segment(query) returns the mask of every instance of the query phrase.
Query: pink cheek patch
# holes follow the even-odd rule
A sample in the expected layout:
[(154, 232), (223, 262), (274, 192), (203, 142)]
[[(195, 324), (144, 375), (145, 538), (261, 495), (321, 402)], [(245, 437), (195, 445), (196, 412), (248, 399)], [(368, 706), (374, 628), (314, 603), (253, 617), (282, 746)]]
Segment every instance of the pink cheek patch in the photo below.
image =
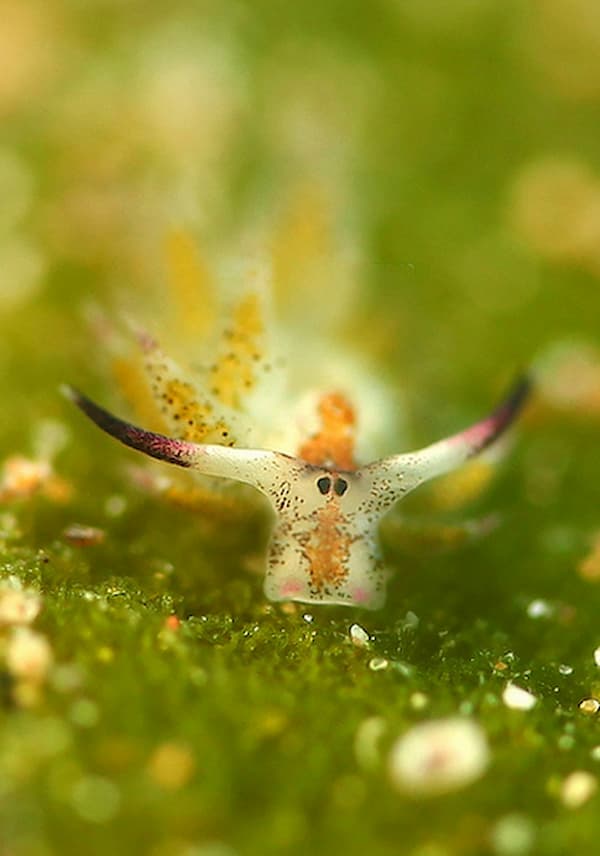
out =
[(280, 585), (280, 596), (283, 598), (287, 598), (292, 599), (302, 593), (303, 589), (303, 585), (295, 580), (287, 580)]
[(352, 593), (352, 602), (357, 605), (365, 605), (370, 601), (371, 597), (371, 593), (367, 590), (361, 587), (356, 587)]

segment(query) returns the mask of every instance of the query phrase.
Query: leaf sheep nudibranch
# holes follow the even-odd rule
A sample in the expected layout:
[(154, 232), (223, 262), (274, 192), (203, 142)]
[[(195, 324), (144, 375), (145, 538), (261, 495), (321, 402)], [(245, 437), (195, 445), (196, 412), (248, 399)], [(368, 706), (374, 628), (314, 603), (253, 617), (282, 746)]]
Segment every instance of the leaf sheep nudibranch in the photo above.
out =
[(380, 608), (384, 602), (386, 578), (378, 546), (378, 528), (382, 518), (396, 502), (424, 482), (454, 470), (492, 444), (511, 425), (527, 398), (531, 382), (523, 377), (491, 415), (463, 431), (417, 451), (383, 458), (363, 466), (355, 465), (353, 445), (354, 410), (342, 394), (324, 394), (319, 401), (320, 428), (300, 445), (298, 456), (262, 449), (251, 449), (192, 442), (148, 431), (115, 417), (76, 390), (65, 388), (66, 395), (100, 428), (123, 443), (154, 458), (213, 477), (230, 479), (253, 486), (270, 500), (275, 516), (266, 565), (265, 594), (271, 601), (290, 600)]

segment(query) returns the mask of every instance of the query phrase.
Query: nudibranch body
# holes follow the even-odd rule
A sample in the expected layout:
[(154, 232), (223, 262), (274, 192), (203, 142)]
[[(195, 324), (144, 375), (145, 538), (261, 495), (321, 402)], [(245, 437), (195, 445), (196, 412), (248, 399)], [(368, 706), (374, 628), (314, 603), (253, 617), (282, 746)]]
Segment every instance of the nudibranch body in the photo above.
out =
[[(276, 279), (272, 288), (259, 267), (214, 286), (206, 265), (198, 258), (195, 246), (185, 235), (174, 235), (169, 247), (174, 312), (161, 312), (162, 332), (177, 350), (190, 353), (187, 369), (167, 355), (152, 334), (137, 328), (137, 356), (125, 355), (118, 339), (114, 370), (121, 387), (151, 431), (118, 419), (74, 390), (66, 390), (75, 403), (101, 428), (130, 447), (203, 476), (249, 484), (267, 497), (275, 514), (266, 563), (265, 594), (270, 599), (379, 607), (384, 603), (386, 579), (378, 544), (378, 524), (395, 503), (424, 481), (454, 469), (492, 443), (512, 422), (527, 395), (528, 381), (521, 381), (496, 412), (467, 431), (411, 454), (391, 455), (390, 438), (396, 435), (391, 394), (375, 373), (369, 374), (351, 350), (333, 344), (333, 318), (352, 301), (342, 292), (348, 279), (327, 267), (327, 282), (333, 277), (334, 288), (318, 282), (319, 267), (314, 263), (302, 317), (298, 318), (298, 291), (294, 259), (278, 266), (293, 278), (285, 290)], [(288, 299), (288, 325), (281, 331), (270, 308), (275, 303), (284, 319)], [(322, 333), (323, 317), (329, 313), (328, 335)], [(242, 291), (234, 283), (244, 282)]]
[[(354, 605), (377, 610), (384, 602), (386, 577), (378, 549), (377, 534), (381, 519), (397, 501), (425, 481), (453, 470), (491, 444), (512, 422), (527, 395), (529, 383), (523, 379), (515, 387), (504, 403), (490, 416), (465, 431), (415, 452), (388, 457), (359, 468), (348, 468), (347, 437), (316, 435), (305, 447), (309, 460), (274, 451), (235, 448), (208, 444), (197, 444), (144, 430), (117, 418), (74, 390), (67, 390), (70, 397), (98, 426), (125, 444), (155, 458), (214, 477), (230, 479), (251, 485), (269, 498), (276, 515), (267, 558), (265, 593), (269, 599)], [(336, 466), (335, 453), (344, 451), (343, 467)]]

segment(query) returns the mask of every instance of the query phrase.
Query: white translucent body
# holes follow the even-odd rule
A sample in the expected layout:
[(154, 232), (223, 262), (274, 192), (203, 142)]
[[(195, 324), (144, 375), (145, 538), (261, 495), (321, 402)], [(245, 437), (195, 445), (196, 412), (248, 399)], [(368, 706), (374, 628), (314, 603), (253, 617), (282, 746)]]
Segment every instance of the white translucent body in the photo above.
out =
[[(252, 485), (268, 497), (275, 512), (275, 519), (268, 550), (264, 588), (266, 596), (273, 601), (289, 600), (360, 606), (376, 610), (384, 604), (387, 575), (382, 563), (378, 543), (378, 530), (382, 518), (398, 500), (425, 481), (459, 467), (473, 452), (472, 444), (458, 435), (415, 452), (383, 459), (352, 472), (338, 472), (309, 465), (300, 459), (269, 451), (232, 449), (215, 446), (195, 447), (193, 468), (206, 475), (227, 477)], [(318, 487), (321, 479), (328, 479), (331, 487), (324, 495)], [(341, 480), (346, 485), (343, 495), (336, 495), (335, 486)]]
[(268, 450), (235, 448), (218, 445), (192, 443), (149, 432), (118, 419), (74, 391), (67, 392), (83, 411), (104, 430), (124, 443), (153, 457), (191, 469), (208, 476), (231, 479), (253, 486), (268, 498), (274, 511), (274, 522), (266, 563), (265, 593), (268, 599), (353, 605), (374, 609), (382, 606), (385, 596), (386, 574), (379, 554), (377, 536), (381, 519), (397, 501), (425, 481), (453, 470), (494, 441), (513, 420), (527, 394), (528, 384), (524, 380), (492, 415), (464, 431), (418, 451), (384, 458), (350, 472), (315, 466), (300, 458)]

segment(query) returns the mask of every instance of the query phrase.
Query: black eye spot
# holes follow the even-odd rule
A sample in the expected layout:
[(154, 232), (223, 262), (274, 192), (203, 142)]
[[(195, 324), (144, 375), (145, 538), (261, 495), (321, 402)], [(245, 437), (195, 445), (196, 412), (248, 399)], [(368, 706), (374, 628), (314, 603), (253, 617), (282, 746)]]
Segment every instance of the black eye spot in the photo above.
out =
[(337, 495), (342, 497), (348, 488), (348, 482), (342, 478), (337, 478), (334, 485), (334, 490)]
[(320, 493), (324, 495), (328, 493), (331, 487), (331, 479), (328, 477), (322, 477), (317, 480), (317, 486), (320, 492)]

